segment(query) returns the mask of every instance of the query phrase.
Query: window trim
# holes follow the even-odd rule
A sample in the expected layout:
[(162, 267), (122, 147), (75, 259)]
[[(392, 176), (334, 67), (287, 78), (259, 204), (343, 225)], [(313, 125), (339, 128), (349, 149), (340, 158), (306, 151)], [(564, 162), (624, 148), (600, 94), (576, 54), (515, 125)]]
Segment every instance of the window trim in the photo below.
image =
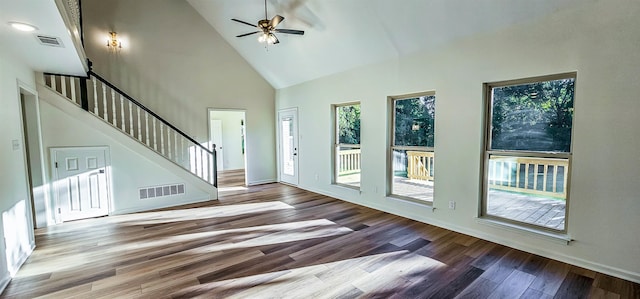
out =
[(397, 199), (416, 203), (428, 206), (433, 206), (435, 195), (435, 183), (434, 186), (434, 196), (430, 201), (422, 200), (417, 198), (405, 196), (393, 193), (393, 156), (394, 150), (414, 150), (418, 151), (431, 152), (435, 154), (435, 122), (434, 125), (434, 146), (432, 147), (395, 145), (395, 126), (396, 114), (395, 116), (396, 101), (400, 100), (404, 100), (426, 96), (436, 96), (436, 90), (432, 90), (430, 91), (420, 92), (400, 95), (390, 96), (387, 97), (388, 101), (387, 105), (389, 118), (387, 137), (387, 162), (386, 181), (385, 196), (388, 198)]
[[(528, 84), (565, 79), (574, 79), (574, 90), (573, 107), (575, 110), (575, 100), (577, 77), (577, 72), (563, 73), (510, 80), (483, 83), (483, 104), (485, 112), (483, 116), (483, 142), (481, 166), (481, 193), (478, 208), (478, 218), (505, 224), (516, 228), (520, 227), (524, 230), (563, 235), (568, 234), (569, 220), (570, 197), (572, 170), (572, 162), (575, 124), (575, 113), (572, 119), (571, 134), (571, 140), (569, 152), (527, 151), (509, 150), (491, 150), (492, 138), (491, 134), (493, 110), (492, 102), (492, 94), (493, 88)], [(507, 218), (488, 214), (487, 210), (489, 185), (489, 160), (492, 155), (501, 156), (551, 158), (567, 159), (568, 164), (566, 174), (567, 178), (565, 203), (564, 229), (560, 230), (552, 228)]]
[[(360, 186), (355, 186), (338, 182), (338, 170), (337, 149), (340, 147), (347, 147), (353, 149), (360, 149), (361, 151), (360, 157), (362, 158), (362, 148), (361, 144), (350, 144), (338, 143), (339, 139), (339, 120), (337, 110), (339, 107), (352, 106), (359, 105), (362, 113), (362, 106), (360, 101), (356, 101), (352, 102), (348, 102), (337, 104), (331, 104), (333, 122), (332, 123), (332, 146), (331, 151), (332, 163), (332, 167), (331, 184), (334, 185), (351, 189), (356, 190), (361, 190), (362, 174), (362, 168), (360, 174)], [(362, 125), (361, 130), (362, 132)]]

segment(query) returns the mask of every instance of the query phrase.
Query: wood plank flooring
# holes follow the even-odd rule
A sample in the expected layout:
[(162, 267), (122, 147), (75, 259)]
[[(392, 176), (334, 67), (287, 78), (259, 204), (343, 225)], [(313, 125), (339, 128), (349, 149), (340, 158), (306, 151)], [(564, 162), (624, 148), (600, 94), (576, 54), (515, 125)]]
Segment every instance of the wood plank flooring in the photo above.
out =
[(2, 294), (2, 298), (342, 298), (640, 298), (640, 285), (627, 281), (520, 251), (479, 239), (280, 184), (269, 184), (251, 187), (211, 202), (158, 211), (77, 221), (36, 230), (36, 250)]
[(238, 169), (236, 170), (226, 170), (217, 172), (218, 180), (218, 187), (224, 188), (233, 187), (240, 187), (245, 186), (245, 169)]

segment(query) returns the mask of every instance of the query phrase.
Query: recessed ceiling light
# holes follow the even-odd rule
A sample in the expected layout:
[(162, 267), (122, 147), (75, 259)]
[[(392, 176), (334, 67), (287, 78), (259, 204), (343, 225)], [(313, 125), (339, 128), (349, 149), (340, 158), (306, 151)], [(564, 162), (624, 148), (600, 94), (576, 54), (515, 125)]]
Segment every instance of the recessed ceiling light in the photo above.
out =
[(34, 31), (38, 29), (37, 27), (29, 24), (17, 22), (9, 22), (9, 25), (15, 29), (18, 30), (28, 32)]

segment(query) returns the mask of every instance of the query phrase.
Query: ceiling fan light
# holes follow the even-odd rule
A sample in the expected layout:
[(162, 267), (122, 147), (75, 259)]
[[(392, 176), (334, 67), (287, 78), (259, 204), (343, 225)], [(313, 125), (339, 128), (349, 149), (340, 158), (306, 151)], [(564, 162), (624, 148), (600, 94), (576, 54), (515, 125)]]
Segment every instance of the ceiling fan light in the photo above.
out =
[(267, 38), (267, 42), (270, 44), (274, 44), (276, 42), (276, 38), (275, 35), (271, 34), (269, 34)]
[(260, 34), (258, 38), (258, 41), (262, 43), (268, 41), (268, 35), (265, 33), (261, 34)]

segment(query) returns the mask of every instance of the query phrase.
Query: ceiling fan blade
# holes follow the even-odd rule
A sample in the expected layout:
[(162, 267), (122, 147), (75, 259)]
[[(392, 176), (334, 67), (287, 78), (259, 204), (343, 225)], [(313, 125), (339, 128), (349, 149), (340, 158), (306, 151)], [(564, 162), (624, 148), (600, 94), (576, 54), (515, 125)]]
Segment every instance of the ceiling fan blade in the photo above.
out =
[(272, 27), (270, 28), (275, 28), (278, 24), (284, 20), (284, 17), (280, 16), (281, 15), (276, 15), (270, 20), (269, 25)]
[(275, 32), (289, 34), (304, 35), (304, 31), (300, 30), (284, 29), (275, 29)]
[(255, 34), (261, 32), (259, 31), (254, 31), (256, 32), (245, 33), (245, 34), (238, 35), (235, 37), (242, 37)]
[(244, 24), (245, 24), (252, 27), (257, 27), (257, 25), (253, 24), (240, 20), (233, 18), (231, 20)]
[(273, 34), (270, 35), (276, 40), (272, 43), (274, 44), (278, 44), (279, 42), (278, 38)]

